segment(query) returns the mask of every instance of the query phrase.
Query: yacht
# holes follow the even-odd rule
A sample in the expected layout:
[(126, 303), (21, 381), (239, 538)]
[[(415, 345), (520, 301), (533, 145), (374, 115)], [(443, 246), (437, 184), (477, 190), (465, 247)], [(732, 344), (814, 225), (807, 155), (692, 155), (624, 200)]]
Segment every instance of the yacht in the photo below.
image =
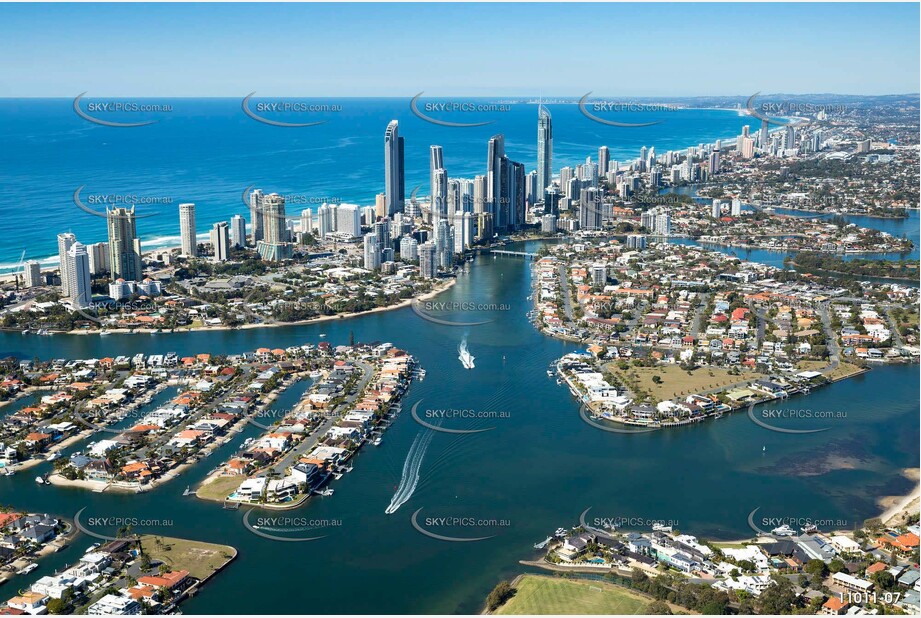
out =
[(46, 482), (44, 478), (40, 476), (37, 476), (35, 480), (37, 484), (45, 484)]
[(31, 563), (17, 572), (17, 574), (22, 575), (26, 575), (32, 572), (37, 569), (39, 565), (36, 563)]
[(778, 536), (796, 536), (796, 531), (787, 525), (782, 525), (782, 526), (775, 528), (771, 530), (771, 534)]

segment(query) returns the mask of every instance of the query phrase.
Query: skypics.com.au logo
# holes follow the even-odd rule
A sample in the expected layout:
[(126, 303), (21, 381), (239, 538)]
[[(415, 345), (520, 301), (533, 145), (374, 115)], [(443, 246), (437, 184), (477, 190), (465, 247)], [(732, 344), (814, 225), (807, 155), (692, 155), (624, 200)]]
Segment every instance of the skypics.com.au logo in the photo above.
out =
[(580, 112), (587, 118), (595, 122), (609, 126), (624, 128), (636, 128), (652, 126), (663, 122), (663, 120), (652, 120), (636, 123), (612, 119), (615, 115), (622, 115), (626, 113), (644, 114), (680, 111), (680, 107), (664, 103), (631, 102), (603, 100), (588, 101), (592, 92), (588, 92), (578, 102)]
[(311, 115), (338, 113), (342, 111), (342, 106), (330, 103), (320, 103), (294, 98), (283, 98), (253, 101), (256, 92), (252, 92), (242, 99), (241, 108), (245, 115), (258, 122), (271, 126), (289, 128), (299, 128), (316, 126), (327, 123), (330, 119), (325, 119), (306, 122), (291, 122), (279, 118), (288, 118), (305, 117), (305, 115)]
[(141, 102), (137, 100), (117, 99), (112, 99), (104, 101), (84, 101), (83, 97), (88, 93), (84, 92), (75, 98), (72, 106), (75, 113), (80, 117), (92, 123), (103, 126), (117, 128), (130, 128), (148, 126), (160, 121), (156, 119), (130, 122), (103, 119), (102, 116), (109, 116), (115, 118), (124, 118), (134, 114), (143, 114), (147, 117), (151, 114), (173, 112), (173, 106), (168, 103), (155, 103)]
[(756, 98), (760, 95), (760, 91), (750, 96), (746, 103), (746, 111), (752, 116), (773, 125), (782, 127), (800, 124), (808, 117), (816, 116), (821, 113), (830, 114), (841, 114), (849, 111), (848, 106), (840, 104), (817, 104), (812, 102), (796, 100), (778, 100), (756, 104)]
[(329, 536), (342, 527), (342, 520), (336, 519), (316, 519), (300, 516), (276, 515), (259, 515), (253, 516), (254, 508), (246, 511), (243, 519), (243, 523), (247, 530), (260, 537), (274, 541), (285, 542), (307, 542), (320, 540)]
[(424, 121), (441, 126), (450, 127), (478, 127), (493, 124), (496, 120), (488, 120), (477, 122), (458, 122), (444, 120), (428, 115), (432, 113), (439, 114), (481, 114), (504, 113), (511, 111), (511, 106), (507, 104), (456, 100), (445, 100), (421, 103), (421, 108), (419, 100), (424, 93), (424, 91), (414, 96), (410, 102), (410, 109), (413, 114)]
[[(151, 217), (162, 214), (162, 206), (173, 206), (175, 200), (169, 196), (158, 196), (118, 193), (96, 193), (88, 194), (84, 200), (82, 193), (87, 185), (81, 185), (73, 192), (73, 203), (84, 213), (103, 218), (127, 218), (132, 217), (136, 219)], [(152, 210), (159, 207), (160, 211), (150, 212), (135, 212), (139, 206), (143, 210)], [(127, 209), (129, 213), (122, 215), (118, 209)]]
[[(496, 411), (465, 409), (425, 409), (420, 412), (419, 407), (423, 401), (421, 400), (411, 407), (411, 416), (418, 423), (424, 427), (438, 432), (454, 434), (472, 434), (485, 432), (495, 429), (495, 426), (485, 427), (476, 427), (476, 425), (511, 418), (510, 413), (505, 411)], [(449, 428), (439, 425), (443, 421), (453, 421), (465, 422), (474, 426), (466, 428)]]
[(458, 302), (454, 301), (426, 301), (415, 299), (411, 303), (412, 311), (421, 318), (432, 323), (449, 326), (458, 326), (467, 327), (481, 325), (493, 322), (493, 318), (483, 320), (467, 321), (447, 318), (457, 315), (467, 316), (471, 314), (487, 314), (510, 310), (510, 305), (498, 303), (479, 303), (471, 301)]
[[(108, 513), (102, 516), (90, 516), (85, 518), (85, 523), (81, 518), (88, 507), (83, 507), (74, 516), (74, 524), (79, 531), (89, 536), (106, 541), (114, 541), (132, 537), (142, 532), (148, 532), (151, 528), (155, 530), (172, 527), (175, 523), (171, 517), (146, 517), (128, 516), (121, 514)], [(99, 529), (105, 530), (105, 534)]]
[(415, 530), (427, 537), (446, 542), (465, 543), (483, 541), (496, 537), (501, 530), (511, 526), (510, 520), (506, 519), (465, 515), (452, 515), (420, 517), (420, 513), (425, 509), (423, 507), (416, 510), (411, 517), (411, 524)]

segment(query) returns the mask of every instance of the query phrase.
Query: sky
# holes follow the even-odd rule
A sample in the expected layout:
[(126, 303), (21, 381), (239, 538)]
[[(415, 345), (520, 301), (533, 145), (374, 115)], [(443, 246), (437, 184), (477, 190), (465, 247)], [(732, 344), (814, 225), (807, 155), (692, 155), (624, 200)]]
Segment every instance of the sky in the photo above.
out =
[(423, 90), (430, 96), (482, 96), (515, 95), (579, 96), (591, 90), (596, 95), (655, 96), (736, 95), (754, 92), (782, 93), (892, 94), (919, 93), (919, 4), (743, 4), (727, 3), (705, 4), (436, 4), (0, 4), (0, 97), (73, 97), (85, 91), (91, 96), (180, 97), (240, 97), (254, 91), (266, 96), (340, 97), (357, 96), (410, 97)]

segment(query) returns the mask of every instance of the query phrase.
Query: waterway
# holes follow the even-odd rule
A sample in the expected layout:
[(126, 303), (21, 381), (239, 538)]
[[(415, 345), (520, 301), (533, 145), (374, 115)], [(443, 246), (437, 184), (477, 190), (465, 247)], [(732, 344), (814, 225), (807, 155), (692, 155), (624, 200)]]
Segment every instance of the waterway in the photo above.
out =
[[(494, 305), (495, 310), (457, 312), (446, 319), (468, 322), (492, 321), (467, 328), (426, 322), (409, 308), (338, 321), (288, 327), (179, 334), (42, 337), (0, 332), (0, 356), (82, 358), (144, 353), (217, 354), (318, 342), (389, 341), (413, 354), (427, 371), (424, 381), (415, 381), (405, 399), (404, 411), (386, 432), (381, 446), (366, 446), (352, 462), (355, 470), (332, 484), (334, 496), (313, 499), (289, 515), (342, 522), (323, 531), (325, 539), (298, 543), (274, 542), (251, 533), (241, 523), (246, 510), (226, 511), (218, 504), (180, 495), (187, 485), (195, 485), (259, 429), (254, 426), (173, 481), (143, 495), (105, 494), (36, 485), (34, 475), (50, 471), (50, 462), (13, 477), (0, 477), (0, 502), (70, 518), (85, 506), (84, 517), (114, 517), (172, 521), (171, 526), (134, 526), (137, 531), (230, 544), (239, 549), (239, 558), (182, 607), (186, 614), (287, 613), (476, 613), (497, 579), (521, 572), (518, 560), (533, 556), (532, 545), (560, 526), (574, 526), (583, 510), (592, 507), (588, 517), (676, 520), (678, 529), (707, 538), (749, 538), (748, 514), (757, 507), (759, 517), (805, 517), (844, 520), (850, 528), (879, 513), (877, 496), (906, 494), (913, 486), (899, 471), (919, 464), (918, 366), (881, 366), (866, 374), (785, 402), (782, 407), (842, 413), (831, 419), (775, 422), (798, 427), (829, 428), (821, 433), (792, 435), (765, 430), (740, 413), (695, 426), (639, 435), (600, 432), (582, 421), (570, 392), (545, 375), (548, 363), (578, 346), (542, 336), (527, 320), (531, 279), (529, 263), (519, 258), (479, 257), (438, 302)], [(418, 401), (420, 416), (427, 408), (506, 412), (508, 417), (476, 421), (474, 426), (492, 430), (466, 435), (436, 433), (424, 454), (415, 492), (394, 514), (385, 514), (401, 477), (407, 453), (423, 428), (407, 412)], [(42, 561), (39, 570), (5, 587), (10, 593), (75, 560), (93, 540), (83, 534), (71, 547)], [(447, 516), (503, 521), (509, 525), (436, 527), (425, 518)], [(446, 542), (424, 536), (411, 526), (411, 515), (420, 508), (418, 523), (435, 533), (460, 537), (493, 536), (479, 542)], [(457, 357), (457, 345), (465, 335), (477, 367), (464, 370)], [(473, 427), (472, 422), (446, 418), (445, 428)], [(95, 527), (100, 534), (114, 534), (115, 528)], [(537, 242), (516, 246), (533, 252)]]
[[(860, 227), (876, 229), (898, 237), (904, 236), (913, 242), (912, 250), (907, 253), (878, 253), (846, 254), (839, 256), (846, 260), (862, 259), (917, 260), (921, 257), (921, 220), (918, 209), (906, 209), (907, 218), (883, 218), (860, 215), (841, 215), (845, 220)], [(775, 251), (708, 245), (706, 247), (729, 255), (733, 255), (745, 260), (763, 263), (780, 268), (785, 268), (784, 259), (796, 252)], [(701, 203), (710, 203), (711, 199), (698, 197), (696, 185), (685, 186), (660, 190), (660, 194), (673, 193), (691, 196)], [(832, 214), (817, 213), (787, 208), (774, 208), (775, 213), (806, 218), (830, 218)], [(677, 244), (696, 245), (701, 243), (688, 239), (673, 239), (669, 241)], [(752, 206), (743, 203), (743, 210), (752, 211)], [(895, 283), (906, 283), (901, 280)]]

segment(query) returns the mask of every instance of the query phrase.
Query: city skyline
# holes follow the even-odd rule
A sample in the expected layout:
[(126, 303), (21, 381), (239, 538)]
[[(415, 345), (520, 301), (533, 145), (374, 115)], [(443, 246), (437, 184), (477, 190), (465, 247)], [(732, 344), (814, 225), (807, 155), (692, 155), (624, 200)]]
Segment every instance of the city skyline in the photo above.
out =
[[(918, 49), (918, 5), (849, 3), (847, 11), (836, 11), (823, 4), (689, 4), (541, 5), (539, 10), (525, 11), (520, 4), (491, 4), (488, 15), (475, 6), (444, 3), (377, 5), (226, 5), (219, 14), (201, 5), (101, 5), (59, 6), (53, 14), (32, 5), (6, 5), (0, 10), (9, 35), (0, 44), (8, 79), (0, 87), (0, 97), (72, 97), (84, 91), (96, 96), (235, 97), (255, 92), (277, 96), (413, 96), (422, 90), (432, 96), (492, 96), (515, 93), (580, 96), (590, 90), (603, 95), (646, 96), (727, 95), (760, 91), (794, 93), (889, 94), (917, 92), (918, 57), (891, 58), (893, 49)], [(643, 48), (643, 62), (625, 68), (617, 61), (595, 66), (571, 62), (553, 49), (504, 43), (550, 27), (560, 37), (596, 38), (616, 59)], [(284, 22), (289, 35), (279, 40), (271, 53), (245, 43), (253, 22)], [(87, 30), (105, 31), (110, 44), (121, 49), (117, 61), (101, 65), (95, 49), (84, 44)], [(767, 23), (782, 27), (784, 44), (757, 46), (756, 39), (732, 37)], [(721, 71), (686, 71), (686, 64), (675, 61), (674, 49), (693, 49), (698, 57), (717, 61)], [(441, 71), (427, 71), (428, 59), (416, 51), (434, 46), (456, 47), (464, 52), (441, 58)], [(412, 30), (414, 37), (392, 38), (379, 28), (381, 21), (392, 21)], [(517, 70), (491, 69), (498, 52)], [(367, 48), (387, 44), (393, 53), (368, 56)], [(337, 24), (349, 22), (350, 41), (339, 38)], [(492, 37), (497, 22), (504, 22), (503, 37)], [(337, 63), (311, 62), (324, 56), (336, 56)], [(821, 71), (814, 70), (810, 58), (821, 62)], [(183, 59), (196, 57), (194, 71)], [(56, 67), (35, 73), (31, 66)], [(545, 76), (555, 75), (551, 92)], [(457, 76), (476, 75), (476, 80), (459, 80)]]

